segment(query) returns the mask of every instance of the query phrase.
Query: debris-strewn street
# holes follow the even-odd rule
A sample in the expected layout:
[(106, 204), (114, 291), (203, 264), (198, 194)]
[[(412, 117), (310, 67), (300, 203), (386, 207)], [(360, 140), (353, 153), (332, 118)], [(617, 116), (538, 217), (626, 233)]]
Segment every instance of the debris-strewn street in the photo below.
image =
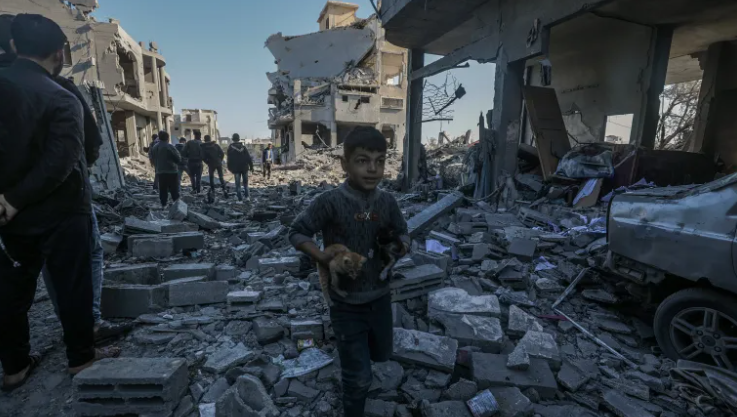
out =
[[(42, 365), (26, 387), (10, 395), (0, 395), (0, 416), (134, 415), (149, 416), (341, 416), (340, 369), (329, 318), (313, 265), (286, 242), (287, 225), (309, 201), (341, 180), (338, 162), (311, 150), (312, 166), (275, 171), (271, 184), (255, 172), (250, 203), (217, 197), (212, 205), (185, 187), (182, 202), (160, 211), (143, 163), (139, 165), (139, 178), (128, 175), (126, 188), (95, 199), (106, 251), (102, 314), (113, 321), (135, 320), (135, 330), (117, 344), (123, 349), (122, 359), (102, 361), (72, 380), (66, 373), (60, 328), (44, 288), (39, 287), (31, 316), (32, 346), (47, 353)], [(648, 309), (629, 301), (633, 298), (601, 269), (607, 249), (602, 207), (580, 211), (542, 204), (535, 210), (496, 210), (499, 201), (474, 201), (453, 190), (421, 191), (396, 196), (408, 221), (413, 241), (413, 253), (399, 261), (392, 284), (395, 355), (391, 361), (374, 365), (367, 416), (436, 416), (493, 415), (496, 409), (504, 416), (675, 416), (728, 415), (721, 400), (709, 396), (704, 387), (677, 376), (676, 363), (658, 354)], [(519, 181), (519, 199), (536, 194)], [(125, 169), (132, 173), (136, 160), (129, 160)]]

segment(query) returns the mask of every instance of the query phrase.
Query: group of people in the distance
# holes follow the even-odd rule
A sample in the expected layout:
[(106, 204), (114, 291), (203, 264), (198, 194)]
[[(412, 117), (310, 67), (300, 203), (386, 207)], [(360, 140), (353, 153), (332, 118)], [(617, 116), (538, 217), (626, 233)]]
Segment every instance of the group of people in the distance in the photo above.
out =
[[(224, 180), (223, 169), (223, 161), (226, 155), (218, 143), (213, 141), (209, 135), (205, 135), (203, 143), (200, 131), (195, 131), (193, 140), (187, 140), (183, 136), (175, 146), (170, 143), (170, 137), (167, 132), (163, 131), (153, 136), (152, 147), (143, 149), (148, 152), (149, 159), (155, 170), (154, 189), (159, 190), (161, 206), (166, 206), (170, 195), (173, 202), (179, 199), (183, 174), (187, 174), (191, 181), (193, 194), (201, 193), (201, 181), (204, 165), (208, 167), (210, 190), (210, 196), (214, 195), (216, 173), (222, 188), (224, 197), (228, 198), (227, 184)], [(240, 136), (236, 133), (232, 137), (232, 141), (227, 150), (227, 169), (234, 174), (236, 194), (239, 201), (250, 200), (248, 184), (248, 173), (254, 173), (253, 160), (247, 148), (240, 140)], [(278, 155), (272, 144), (268, 144), (262, 155), (262, 170), (264, 178), (270, 179), (272, 165), (277, 162)]]

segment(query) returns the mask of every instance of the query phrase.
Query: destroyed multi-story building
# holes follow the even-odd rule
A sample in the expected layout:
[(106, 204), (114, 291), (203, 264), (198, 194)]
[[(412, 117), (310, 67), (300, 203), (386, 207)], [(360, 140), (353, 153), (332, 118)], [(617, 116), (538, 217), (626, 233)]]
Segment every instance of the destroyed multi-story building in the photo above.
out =
[(220, 134), (218, 122), (218, 114), (216, 110), (196, 109), (182, 109), (181, 115), (174, 115), (174, 122), (172, 130), (172, 135), (179, 137), (183, 137), (187, 139), (193, 139), (195, 132), (199, 132), (203, 137), (208, 135), (216, 140), (220, 140)]
[(169, 95), (170, 77), (164, 69), (166, 63), (155, 42), (151, 42), (148, 48), (136, 41), (122, 28), (117, 20), (112, 19), (108, 22), (98, 22), (90, 14), (97, 6), (97, 0), (77, 0), (64, 2), (56, 0), (5, 0), (0, 3), (0, 14), (38, 13), (52, 19), (61, 26), (70, 41), (65, 49), (65, 63), (62, 76), (73, 77), (76, 84), (98, 88), (102, 93), (106, 109), (109, 114), (111, 131), (105, 133), (113, 136), (120, 158), (142, 153), (144, 147), (149, 145), (152, 135), (160, 130), (169, 130), (172, 122), (173, 102)]
[[(488, 195), (501, 183), (500, 176), (517, 172), (518, 150), (530, 145), (536, 146), (547, 180), (574, 141), (603, 143), (607, 135), (618, 137), (617, 142), (638, 146), (636, 167), (623, 181), (628, 185), (645, 175), (644, 170), (670, 172), (670, 177), (659, 179), (651, 171), (646, 178), (667, 185), (708, 181), (714, 174), (714, 160), (718, 155), (728, 167), (737, 163), (733, 134), (735, 127), (735, 58), (737, 54), (737, 3), (731, 0), (697, 1), (673, 0), (572, 0), (561, 2), (542, 0), (479, 0), (458, 2), (447, 0), (384, 0), (380, 12), (387, 39), (397, 45), (410, 49), (408, 139), (405, 151), (407, 178), (415, 180), (422, 135), (421, 114), (424, 79), (471, 60), (496, 63), (495, 89), (488, 92), (490, 104), (493, 95), (493, 110), (489, 116), (490, 146), (483, 145), (489, 162), (484, 164), (483, 195)], [(693, 125), (684, 128), (693, 130), (689, 152), (656, 150), (656, 137), (661, 131), (661, 95), (666, 85), (702, 79), (702, 86)], [(425, 64), (425, 53), (442, 56), (437, 61)], [(612, 124), (624, 133), (613, 135), (606, 132)]]
[(280, 147), (287, 160), (293, 161), (303, 152), (304, 146), (320, 145), (335, 146), (341, 144), (349, 132), (356, 126), (374, 126), (383, 133), (391, 146), (401, 150), (405, 133), (405, 101), (408, 84), (406, 78), (407, 51), (386, 41), (380, 21), (375, 15), (366, 19), (359, 19), (356, 15), (358, 5), (329, 0), (318, 17), (319, 32), (287, 38), (280, 33), (272, 35), (265, 43), (274, 56), (278, 70), (267, 75), (272, 84), (267, 102), (275, 107), (269, 109), (269, 125), (275, 145)]

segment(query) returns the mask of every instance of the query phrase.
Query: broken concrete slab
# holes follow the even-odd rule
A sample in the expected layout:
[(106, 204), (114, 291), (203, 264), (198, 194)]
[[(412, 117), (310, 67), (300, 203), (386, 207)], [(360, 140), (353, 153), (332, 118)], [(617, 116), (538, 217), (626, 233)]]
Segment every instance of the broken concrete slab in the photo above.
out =
[(397, 404), (393, 402), (389, 402), (380, 400), (367, 399), (364, 412), (366, 417), (394, 417), (396, 412)]
[(170, 307), (213, 304), (226, 302), (229, 289), (229, 283), (222, 281), (205, 281), (206, 277), (190, 277), (168, 281), (165, 285), (168, 289), (168, 298)]
[(471, 413), (464, 402), (460, 401), (444, 401), (446, 402), (433, 403), (435, 404), (425, 403), (422, 406), (422, 413), (423, 417), (472, 417)]
[(260, 317), (253, 321), (253, 329), (257, 338), (257, 340), (261, 345), (265, 345), (279, 341), (284, 335), (284, 329), (276, 320), (264, 317)]
[(508, 356), (506, 366), (510, 369), (524, 371), (529, 368), (531, 359), (530, 356), (525, 349), (524, 346), (518, 345)]
[(625, 335), (629, 335), (634, 333), (633, 329), (625, 324), (618, 321), (605, 319), (595, 321), (600, 329), (613, 333), (618, 334)]
[(128, 243), (129, 249), (129, 254), (132, 256), (144, 258), (166, 258), (176, 254), (173, 239), (170, 237), (158, 235), (156, 236), (145, 237), (139, 236), (133, 240), (129, 239)]
[(168, 267), (163, 270), (163, 275), (164, 281), (170, 281), (183, 278), (205, 276), (203, 277), (211, 278), (214, 274), (215, 263), (199, 263), (197, 264), (175, 264)]
[(324, 341), (324, 327), (321, 320), (292, 320), (290, 324), (290, 333), (292, 340), (296, 342), (297, 340), (309, 338), (319, 342)]
[(428, 388), (414, 376), (410, 376), (404, 384), (400, 388), (401, 392), (407, 396), (408, 396), (411, 401), (418, 401), (426, 400), (432, 402), (436, 402), (440, 397), (441, 391), (437, 389), (432, 389)]
[(526, 262), (530, 262), (534, 259), (534, 255), (537, 248), (537, 241), (529, 239), (512, 239), (507, 249), (508, 254), (516, 257), (521, 261)]
[(522, 389), (533, 388), (544, 398), (551, 398), (555, 396), (558, 388), (557, 382), (547, 361), (541, 359), (531, 358), (529, 370), (525, 371), (513, 370), (506, 367), (508, 356), (504, 355), (474, 352), (471, 356), (471, 368), (473, 379), (478, 385), (479, 389), (484, 389), (492, 387), (516, 387)]
[(515, 305), (510, 305), (507, 332), (509, 336), (522, 337), (530, 330), (540, 332), (544, 331), (543, 327), (535, 317), (529, 314)]
[(476, 383), (466, 379), (462, 378), (457, 382), (451, 385), (442, 395), (440, 399), (456, 401), (467, 401), (474, 397), (478, 391), (478, 387)]
[(282, 257), (280, 258), (263, 258), (258, 261), (259, 272), (263, 272), (269, 268), (273, 268), (278, 273), (290, 272), (294, 273), (299, 272), (301, 262), (298, 257)]
[(395, 328), (394, 331), (394, 341), (393, 358), (398, 361), (410, 364), (418, 365), (446, 372), (454, 372), (458, 342), (451, 338), (433, 335), (429, 333)]
[(586, 289), (581, 292), (581, 294), (585, 299), (605, 304), (613, 305), (619, 302), (618, 298), (614, 295), (609, 292), (602, 289)]
[(252, 312), (256, 310), (256, 305), (261, 298), (262, 292), (247, 290), (245, 291), (230, 292), (227, 296), (227, 302), (229, 311), (243, 311)]
[(534, 413), (534, 409), (530, 400), (516, 387), (511, 387), (509, 388), (489, 388), (490, 392), (496, 400), (499, 408), (499, 417), (531, 417)]
[[(279, 410), (274, 404), (272, 399), (259, 379), (252, 375), (246, 374), (239, 377), (234, 384), (216, 403), (216, 417), (246, 416), (253, 417), (277, 417), (280, 415)], [(204, 417), (201, 412), (199, 417)]]
[(221, 223), (210, 217), (192, 210), (188, 210), (187, 220), (190, 222), (196, 224), (201, 228), (207, 230), (216, 230), (221, 228)]
[(463, 194), (459, 192), (453, 192), (424, 210), (407, 221), (408, 230), (411, 238), (414, 238), (429, 227), (439, 218), (462, 204), (464, 200)]
[(102, 289), (101, 302), (101, 311), (104, 318), (136, 318), (144, 314), (160, 310), (168, 306), (168, 294), (166, 288), (162, 286), (132, 285), (116, 285), (104, 284)]
[(455, 237), (448, 234), (435, 231), (431, 231), (428, 235), (429, 239), (434, 239), (451, 246), (460, 245), (461, 241)]
[(124, 221), (124, 235), (149, 234), (161, 234), (161, 226), (148, 221), (141, 220), (137, 218), (133, 217), (127, 217)]
[(504, 338), (504, 333), (498, 318), (492, 317), (477, 316), (468, 314), (457, 314), (437, 313), (432, 317), (444, 325), (446, 331), (445, 335), (458, 341), (459, 346), (475, 346), (480, 348), (483, 352), (494, 353), (499, 353), (501, 349)]
[(121, 284), (144, 285), (156, 285), (161, 283), (161, 279), (158, 268), (158, 264), (154, 263), (130, 265), (110, 268), (105, 269), (104, 274), (104, 280), (110, 283)]
[(290, 397), (296, 398), (301, 401), (309, 403), (317, 397), (321, 392), (308, 387), (298, 380), (295, 379), (290, 382), (289, 388), (286, 394)]
[(531, 330), (527, 332), (523, 338), (519, 341), (518, 346), (522, 346), (532, 358), (544, 359), (549, 363), (551, 368), (555, 370), (560, 368), (561, 364), (561, 358), (558, 345), (554, 337), (550, 334)]
[(443, 281), (447, 274), (446, 271), (433, 264), (426, 264), (400, 271), (396, 271), (392, 280), (389, 285), (392, 293), (392, 301), (395, 302), (418, 297), (442, 287)]
[(369, 391), (370, 392), (378, 390), (385, 392), (397, 390), (401, 384), (404, 376), (404, 369), (398, 362), (392, 361), (388, 361), (384, 362), (374, 363), (372, 367), (373, 381)]
[(654, 415), (646, 411), (635, 402), (630, 400), (629, 398), (615, 390), (610, 390), (605, 392), (602, 397), (604, 405), (616, 415), (622, 417), (654, 417)]
[(451, 287), (441, 289), (431, 292), (428, 297), (428, 315), (432, 318), (445, 314), (473, 315), (478, 316), (497, 317), (501, 317), (501, 311), (498, 299), (495, 295), (471, 296), (463, 289)]
[(215, 267), (214, 276), (214, 280), (221, 281), (235, 281), (236, 277), (236, 268), (231, 265), (219, 265)]
[(452, 260), (450, 256), (443, 254), (439, 254), (431, 252), (422, 251), (419, 251), (412, 253), (411, 258), (414, 262), (415, 266), (419, 266), (429, 264), (433, 264), (439, 267), (442, 271), (447, 271), (450, 264), (451, 264)]
[(557, 378), (560, 384), (569, 391), (573, 392), (577, 391), (590, 380), (590, 376), (583, 373), (569, 363), (565, 361), (557, 375)]
[(178, 199), (171, 204), (169, 208), (168, 216), (169, 220), (178, 221), (183, 221), (187, 218), (188, 212), (188, 207), (186, 203), (182, 199)]
[(120, 245), (124, 239), (124, 237), (120, 235), (113, 233), (105, 233), (100, 236), (100, 242), (106, 255), (112, 255), (116, 253)]
[(214, 373), (219, 374), (223, 373), (233, 367), (245, 364), (249, 360), (255, 356), (255, 353), (247, 348), (241, 343), (232, 348), (221, 347), (209, 356), (203, 367), (203, 370)]

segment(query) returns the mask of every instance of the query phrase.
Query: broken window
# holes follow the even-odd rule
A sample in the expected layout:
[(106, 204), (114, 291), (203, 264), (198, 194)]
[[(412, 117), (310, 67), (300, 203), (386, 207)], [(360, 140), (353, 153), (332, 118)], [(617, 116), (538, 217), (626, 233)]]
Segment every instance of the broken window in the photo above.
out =
[(145, 61), (144, 59), (144, 76), (145, 82), (150, 83), (155, 83), (155, 80), (154, 69), (151, 63), (150, 64), (150, 59), (146, 59)]
[(363, 103), (367, 104), (370, 103), (370, 97), (366, 96), (362, 97), (360, 97), (360, 102)]
[(124, 80), (122, 92), (138, 99), (141, 98), (138, 82), (138, 77), (136, 73), (136, 62), (133, 54), (119, 46), (117, 49), (118, 62), (123, 71)]
[(605, 142), (619, 144), (629, 144), (631, 136), (634, 114), (626, 114), (622, 115), (612, 115), (607, 117), (607, 120), (605, 134)]
[(398, 108), (400, 109), (404, 107), (404, 100), (400, 98), (399, 98), (382, 97), (382, 107), (394, 108)]
[(348, 102), (348, 97), (347, 95), (343, 95), (342, 97), (342, 101), (344, 102)]
[(404, 55), (400, 53), (382, 52), (382, 80), (384, 85), (401, 86), (403, 81), (404, 69)]

